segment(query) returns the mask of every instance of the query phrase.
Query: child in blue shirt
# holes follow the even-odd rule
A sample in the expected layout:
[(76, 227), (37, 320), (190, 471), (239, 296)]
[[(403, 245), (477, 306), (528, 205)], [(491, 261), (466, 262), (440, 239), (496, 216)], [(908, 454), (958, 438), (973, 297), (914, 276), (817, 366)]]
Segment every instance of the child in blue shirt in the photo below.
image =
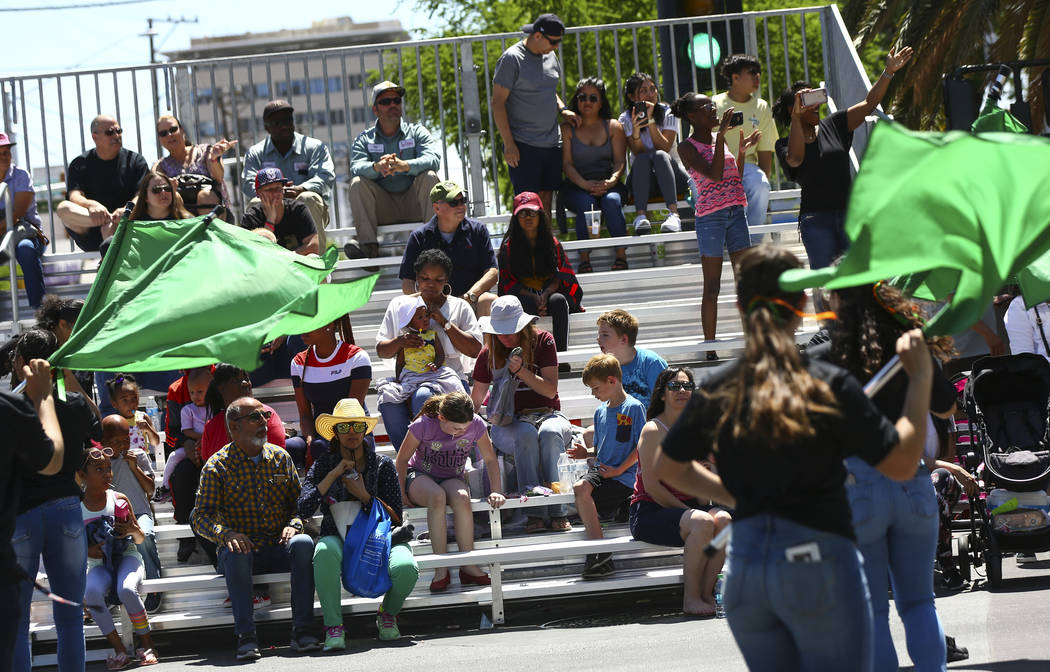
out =
[(602, 353), (614, 355), (620, 365), (622, 386), (626, 393), (634, 397), (647, 409), (650, 403), (653, 387), (658, 376), (667, 366), (667, 362), (658, 354), (651, 350), (635, 347), (639, 326), (637, 318), (620, 308), (601, 314), (597, 320), (597, 341)]
[[(590, 387), (593, 396), (603, 403), (594, 412), (593, 439), (595, 463), (584, 478), (574, 484), (577, 509), (590, 539), (602, 539), (599, 513), (615, 513), (628, 502), (633, 492), (638, 458), (636, 448), (646, 417), (645, 407), (636, 399), (625, 392), (621, 380), (622, 373), (617, 358), (609, 353), (592, 357), (583, 371), (583, 382)], [(587, 554), (582, 577), (586, 579), (602, 578), (615, 572), (610, 553)], [(584, 459), (592, 455), (584, 446), (574, 446), (567, 451), (569, 458)]]

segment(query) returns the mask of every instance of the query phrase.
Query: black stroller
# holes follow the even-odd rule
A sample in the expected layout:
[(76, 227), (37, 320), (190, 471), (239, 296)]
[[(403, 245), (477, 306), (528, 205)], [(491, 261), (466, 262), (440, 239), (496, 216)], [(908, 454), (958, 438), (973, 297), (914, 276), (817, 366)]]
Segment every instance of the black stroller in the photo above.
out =
[[(972, 452), (967, 455), (965, 467), (976, 475), (983, 462), (984, 494), (996, 487), (1018, 492), (1032, 492), (1044, 489), (1050, 481), (1050, 363), (1040, 355), (1027, 353), (1008, 356), (980, 358), (974, 364), (963, 394), (969, 419)], [(1050, 525), (1039, 525), (1039, 520), (1046, 520), (1041, 511), (1020, 509), (994, 517), (989, 515), (983, 496), (969, 498), (970, 513), (969, 532), (959, 543), (959, 565), (964, 578), (969, 578), (970, 568), (986, 565), (988, 585), (994, 590), (1002, 584), (1002, 553), (1032, 553), (1050, 551)]]

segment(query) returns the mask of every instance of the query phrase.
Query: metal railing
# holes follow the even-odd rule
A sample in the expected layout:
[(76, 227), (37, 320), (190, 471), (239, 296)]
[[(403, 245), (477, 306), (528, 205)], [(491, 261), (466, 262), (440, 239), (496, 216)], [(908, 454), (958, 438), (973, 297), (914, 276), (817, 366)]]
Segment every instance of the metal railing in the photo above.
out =
[(20, 330), (18, 319), (18, 289), (17, 274), (15, 266), (16, 262), (16, 242), (13, 214), (13, 195), (7, 182), (0, 182), (0, 199), (4, 200), (5, 204), (4, 213), (5, 211), (6, 230), (0, 242), (0, 250), (5, 251), (8, 256), (10, 291), (12, 307), (12, 322), (11, 335), (16, 335)]

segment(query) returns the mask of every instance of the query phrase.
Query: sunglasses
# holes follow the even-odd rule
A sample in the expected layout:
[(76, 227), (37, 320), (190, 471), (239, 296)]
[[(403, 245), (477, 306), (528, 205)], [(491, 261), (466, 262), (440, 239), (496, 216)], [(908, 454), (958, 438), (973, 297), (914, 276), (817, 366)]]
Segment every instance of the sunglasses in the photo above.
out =
[(123, 129), (119, 127), (114, 127), (104, 131), (104, 134), (108, 136), (118, 135), (122, 135)]
[(519, 211), (518, 216), (520, 218), (524, 217), (525, 218), (529, 218), (538, 217), (539, 211), (530, 209), (524, 209)]
[(246, 419), (252, 420), (254, 422), (268, 421), (274, 413), (268, 410), (256, 410), (246, 414), (232, 419), (234, 422)]
[(177, 124), (168, 129), (164, 130), (158, 131), (158, 136), (162, 138), (166, 137), (169, 135), (173, 135), (179, 132), (180, 128)]
[(596, 103), (600, 101), (600, 96), (593, 94), (581, 94), (576, 95), (578, 101), (583, 102), (587, 102)]
[(398, 105), (402, 105), (402, 97), (392, 97), (388, 98), (380, 99), (376, 101), (376, 105), (381, 106)]
[(351, 422), (342, 422), (334, 425), (334, 431), (339, 434), (344, 434), (352, 432), (357, 433), (365, 433), (368, 428), (368, 423), (361, 421), (355, 421)]
[(748, 71), (750, 75), (757, 76), (761, 74), (761, 70), (756, 68), (753, 68)]
[(681, 390), (691, 391), (695, 390), (695, 383), (686, 381), (671, 381), (666, 384), (666, 389), (670, 391), (683, 391)]
[(453, 207), (458, 207), (467, 203), (468, 203), (468, 197), (464, 194), (457, 198), (451, 200), (447, 199), (444, 201), (448, 206)]
[(162, 186), (154, 186), (150, 188), (150, 192), (156, 195), (165, 192), (171, 193), (173, 191), (171, 186), (167, 185)]
[(541, 33), (546, 40), (553, 46), (556, 47), (562, 42), (562, 38), (552, 39), (551, 37)]
[(87, 453), (88, 458), (92, 460), (98, 460), (104, 457), (112, 458), (115, 453), (110, 447), (103, 447), (101, 448), (92, 448)]

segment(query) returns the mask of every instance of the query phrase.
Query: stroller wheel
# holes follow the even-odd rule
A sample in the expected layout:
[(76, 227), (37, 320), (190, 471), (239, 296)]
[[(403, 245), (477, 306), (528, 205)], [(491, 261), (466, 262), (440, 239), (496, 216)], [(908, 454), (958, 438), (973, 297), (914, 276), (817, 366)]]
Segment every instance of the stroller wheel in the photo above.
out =
[(958, 569), (961, 576), (965, 581), (969, 582), (971, 578), (971, 563), (970, 536), (958, 538)]
[(990, 534), (988, 547), (985, 553), (988, 585), (990, 589), (995, 590), (1001, 587), (1002, 583), (1002, 558), (997, 541), (995, 539), (994, 534)]

